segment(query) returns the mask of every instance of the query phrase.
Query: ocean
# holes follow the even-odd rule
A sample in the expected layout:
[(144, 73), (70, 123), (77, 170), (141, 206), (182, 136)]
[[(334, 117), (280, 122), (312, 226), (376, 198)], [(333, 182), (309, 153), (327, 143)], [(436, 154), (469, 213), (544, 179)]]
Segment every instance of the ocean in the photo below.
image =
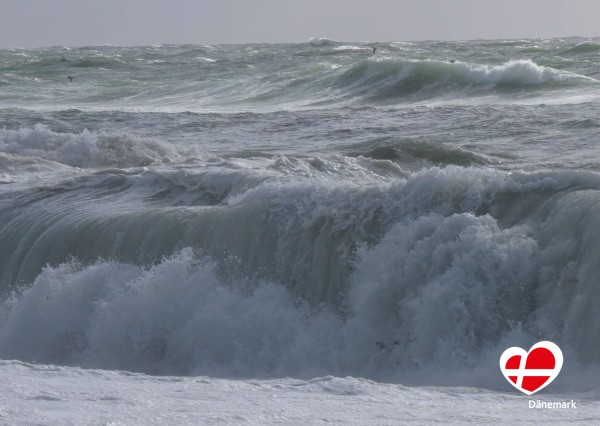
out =
[[(296, 44), (104, 46), (0, 50), (0, 414), (0, 424), (195, 424), (199, 423), (308, 424), (335, 422), (354, 424), (426, 423), (435, 421), (513, 423), (517, 421), (596, 422), (600, 420), (600, 285), (600, 39), (561, 39), (360, 43), (318, 39)], [(527, 349), (542, 339), (557, 343), (564, 354), (564, 368), (556, 380), (533, 398), (520, 395), (503, 377), (498, 365), (501, 352), (514, 345)], [(577, 410), (543, 410), (527, 408), (531, 399), (580, 401)]]

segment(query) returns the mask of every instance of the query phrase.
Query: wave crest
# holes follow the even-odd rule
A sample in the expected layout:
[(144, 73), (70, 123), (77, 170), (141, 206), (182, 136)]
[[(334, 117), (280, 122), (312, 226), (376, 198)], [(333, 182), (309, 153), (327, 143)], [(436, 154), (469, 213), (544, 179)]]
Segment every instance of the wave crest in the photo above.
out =
[(327, 38), (314, 37), (309, 39), (309, 45), (316, 47), (319, 47), (334, 46), (338, 44), (338, 42), (334, 40)]
[(93, 132), (85, 130), (78, 134), (68, 133), (56, 133), (43, 124), (38, 124), (31, 128), (23, 128), (16, 130), (0, 130), (0, 152), (22, 156), (37, 157), (74, 167), (87, 168), (110, 167), (125, 167), (146, 166), (153, 163), (168, 163), (180, 158), (178, 152), (165, 144), (155, 139), (139, 137), (131, 134), (112, 134)]
[(595, 83), (598, 81), (588, 77), (539, 65), (530, 60), (511, 61), (501, 65), (491, 66), (458, 62), (454, 63), (434, 61), (367, 60), (351, 67), (336, 78), (332, 85), (352, 94), (371, 100), (383, 101), (410, 96), (421, 96), (425, 98), (447, 95), (453, 93), (468, 95), (484, 94), (493, 91), (531, 90), (540, 87), (567, 87), (583, 84)]
[(588, 41), (577, 44), (576, 46), (575, 46), (566, 50), (566, 53), (576, 53), (574, 54), (583, 53), (592, 53), (600, 50), (600, 43), (596, 42)]
[[(13, 256), (15, 246), (9, 234), (15, 232), (24, 251), (30, 243), (31, 253), (17, 253), (15, 263), (31, 256), (47, 256), (63, 242), (79, 254), (89, 253), (87, 266), (64, 260), (42, 270), (29, 286), (0, 302), (0, 357), (164, 373), (240, 376), (336, 374), (440, 384), (476, 384), (497, 389), (506, 384), (501, 375), (489, 376), (506, 345), (528, 346), (540, 335), (557, 343), (585, 368), (598, 368), (597, 353), (600, 329), (593, 302), (597, 297), (600, 181), (597, 174), (576, 172), (512, 173), (449, 166), (424, 170), (405, 179), (362, 188), (349, 184), (332, 187), (310, 179), (303, 183), (261, 183), (231, 199), (226, 206), (158, 210), (118, 211), (118, 202), (111, 206), (112, 218), (83, 211), (80, 193), (70, 194), (78, 203), (65, 215), (65, 199), (15, 200), (20, 204), (1, 230), (4, 243), (2, 260)], [(439, 376), (450, 367), (458, 374), (441, 380)], [(113, 262), (98, 260), (98, 254), (121, 259)], [(37, 208), (44, 221), (31, 220)], [(149, 262), (139, 262), (140, 254), (146, 255)], [(480, 368), (482, 376), (470, 374)]]

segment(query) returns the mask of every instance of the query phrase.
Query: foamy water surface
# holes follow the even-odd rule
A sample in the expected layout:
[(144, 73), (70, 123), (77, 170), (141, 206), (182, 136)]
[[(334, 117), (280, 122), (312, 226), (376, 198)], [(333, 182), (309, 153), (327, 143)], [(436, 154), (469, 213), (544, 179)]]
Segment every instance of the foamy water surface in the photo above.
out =
[[(520, 411), (514, 391), (498, 370), (499, 355), (509, 346), (529, 347), (541, 339), (559, 344), (566, 358), (562, 373), (548, 389), (553, 398), (581, 398), (585, 411), (546, 420), (588, 420), (597, 415), (600, 337), (596, 303), (600, 295), (600, 167), (598, 141), (600, 134), (600, 41), (575, 39), (459, 42), (381, 43), (373, 56), (371, 44), (315, 39), (305, 44), (263, 45), (46, 48), (0, 50), (0, 356), (6, 377), (42, 377), (57, 386), (90, 374), (105, 383), (145, 381), (181, 380), (198, 396), (198, 379), (225, 401), (240, 400), (255, 385), (264, 404), (272, 394), (311, 400), (352, 395), (363, 402), (386, 401), (383, 425), (412, 418), (426, 422), (424, 397), (442, 400), (449, 411), (456, 391), (456, 423), (475, 419), (478, 405), (499, 404)], [(48, 399), (34, 388), (0, 402), (0, 420), (32, 421), (10, 409), (31, 396), (48, 422), (68, 419), (48, 413)], [(389, 405), (410, 400), (419, 407), (395, 417)], [(278, 423), (265, 413), (250, 411), (246, 421)], [(286, 422), (312, 415), (291, 404)], [(231, 413), (221, 421), (242, 423), (243, 413)], [(374, 413), (368, 409), (353, 420), (367, 423)], [(481, 421), (504, 420), (500, 411)], [(150, 421), (141, 417), (122, 418), (123, 422)], [(468, 406), (468, 419), (459, 413), (459, 405)], [(188, 415), (183, 422), (210, 421)], [(519, 418), (540, 419), (528, 411)]]

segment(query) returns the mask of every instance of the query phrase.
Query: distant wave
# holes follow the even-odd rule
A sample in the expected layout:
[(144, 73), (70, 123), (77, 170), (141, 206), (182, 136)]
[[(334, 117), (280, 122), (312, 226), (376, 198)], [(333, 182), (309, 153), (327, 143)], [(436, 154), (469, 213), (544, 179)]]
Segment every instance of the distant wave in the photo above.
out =
[(117, 58), (109, 56), (101, 55), (93, 56), (80, 58), (70, 61), (69, 66), (80, 68), (94, 68), (115, 69), (127, 67), (128, 65), (125, 64)]
[(327, 38), (320, 38), (316, 37), (310, 39), (309, 44), (312, 46), (318, 47), (333, 46), (337, 45), (338, 43), (337, 41)]
[(600, 51), (600, 43), (598, 42), (587, 41), (578, 44), (575, 46), (566, 50), (565, 52), (568, 53), (590, 53), (598, 51)]
[(512, 61), (501, 65), (491, 66), (458, 62), (454, 63), (435, 61), (409, 61), (390, 59), (382, 60), (366, 60), (357, 64), (346, 70), (334, 80), (333, 85), (350, 93), (374, 101), (388, 101), (413, 96), (428, 98), (450, 94), (466, 96), (488, 93), (499, 91), (508, 93), (519, 90), (568, 87), (583, 84), (595, 84), (596, 80), (584, 76), (537, 65), (531, 60)]
[(512, 61), (496, 66), (458, 62), (453, 63), (431, 60), (413, 61), (398, 59), (369, 59), (362, 60), (351, 66), (328, 69), (315, 69), (309, 77), (294, 80), (288, 84), (279, 84), (278, 87), (255, 88), (260, 94), (247, 97), (244, 101), (253, 103), (272, 102), (298, 102), (305, 105), (350, 104), (360, 103), (389, 104), (436, 99), (457, 99), (489, 95), (507, 96), (524, 92), (542, 94), (552, 91), (582, 86), (598, 85), (598, 81), (590, 77), (539, 65), (531, 60)]
[(148, 138), (144, 139), (130, 134), (111, 134), (91, 132), (86, 130), (78, 134), (64, 133), (56, 133), (43, 124), (38, 124), (31, 128), (24, 128), (17, 130), (0, 130), (0, 152), (22, 156), (36, 157), (75, 167), (85, 168), (146, 166), (152, 163), (161, 163), (170, 162), (181, 157), (176, 151), (167, 145), (157, 140)]
[[(23, 52), (0, 52), (0, 84), (4, 88), (0, 106), (32, 108), (110, 108), (129, 110), (220, 112), (294, 109), (319, 107), (331, 105), (382, 104), (402, 104), (432, 100), (449, 100), (485, 96), (511, 97), (525, 92), (538, 96), (567, 89), (588, 88), (597, 85), (597, 80), (575, 73), (580, 72), (592, 76), (598, 73), (592, 60), (568, 53), (569, 49), (593, 55), (598, 43), (590, 41), (578, 45), (564, 43), (560, 44), (561, 51), (552, 50), (540, 41), (542, 52), (536, 59), (521, 59), (498, 64), (467, 62), (464, 55), (473, 46), (447, 43), (415, 44), (381, 43), (377, 54), (371, 55), (372, 45), (366, 42), (346, 43), (324, 38), (316, 38), (307, 43), (280, 46), (266, 45), (221, 47), (177, 46), (124, 48), (102, 47), (77, 49), (69, 52), (58, 50), (28, 50), (29, 58), (15, 56)], [(537, 46), (529, 42), (493, 42), (487, 49), (516, 49), (513, 56), (501, 51), (503, 58), (525, 56), (520, 46)], [(68, 75), (76, 77), (72, 83), (67, 81)], [(67, 56), (65, 61), (60, 61), (63, 54)], [(453, 56), (456, 62), (447, 62)]]
[(491, 162), (481, 155), (470, 152), (464, 149), (443, 144), (437, 144), (424, 141), (413, 141), (409, 140), (405, 141), (400, 138), (393, 138), (385, 137), (353, 145), (348, 148), (347, 154), (353, 156), (362, 156), (376, 159), (389, 160), (402, 164), (403, 167), (411, 167), (418, 170), (424, 166), (437, 165), (447, 165), (451, 164), (465, 166), (485, 165)]

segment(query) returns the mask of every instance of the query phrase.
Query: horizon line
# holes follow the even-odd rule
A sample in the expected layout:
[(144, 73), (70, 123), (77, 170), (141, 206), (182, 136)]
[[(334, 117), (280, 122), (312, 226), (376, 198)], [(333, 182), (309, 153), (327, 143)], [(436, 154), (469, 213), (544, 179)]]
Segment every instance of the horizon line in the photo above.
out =
[(457, 39), (430, 39), (408, 40), (364, 40), (360, 41), (356, 40), (338, 40), (326, 37), (311, 37), (306, 41), (259, 42), (231, 43), (233, 42), (223, 43), (178, 42), (118, 44), (109, 43), (95, 44), (69, 45), (61, 45), (57, 44), (49, 45), (41, 45), (26, 47), (20, 46), (0, 47), (0, 50), (21, 49), (25, 50), (29, 49), (74, 48), (101, 47), (151, 47), (174, 46), (225, 46), (248, 45), (282, 45), (309, 44), (314, 40), (327, 40), (334, 43), (364, 43), (362, 44), (385, 43), (389, 44), (396, 43), (429, 43), (433, 42), (437, 43), (448, 42), (480, 42), (503, 41), (516, 41), (557, 40), (580, 39), (586, 40), (595, 39), (600, 39), (600, 36), (582, 36), (572, 35), (570, 36), (542, 37), (489, 38)]

